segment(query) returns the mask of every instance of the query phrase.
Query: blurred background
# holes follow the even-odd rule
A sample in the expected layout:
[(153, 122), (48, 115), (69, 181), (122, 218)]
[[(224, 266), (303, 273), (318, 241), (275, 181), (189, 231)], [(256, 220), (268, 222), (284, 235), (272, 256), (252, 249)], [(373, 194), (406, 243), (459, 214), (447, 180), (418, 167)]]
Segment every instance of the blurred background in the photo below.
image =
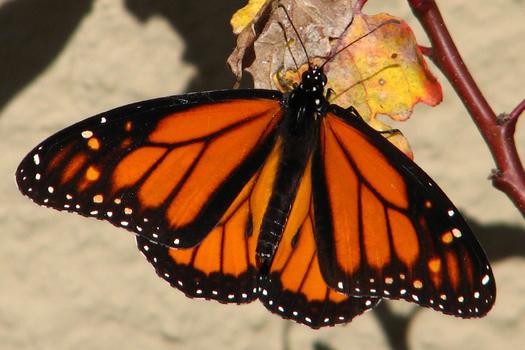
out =
[[(434, 67), (430, 66), (443, 84), (444, 102), (435, 108), (419, 105), (409, 122), (395, 124), (409, 139), (417, 161), (441, 186), (468, 219), (492, 262), (499, 292), (495, 307), (487, 317), (477, 320), (461, 320), (403, 302), (384, 302), (375, 310), (359, 317), (347, 325), (316, 331), (278, 318), (258, 303), (242, 306), (221, 305), (215, 302), (188, 299), (162, 281), (137, 250), (132, 235), (105, 223), (38, 207), (18, 193), (14, 180), (15, 168), (26, 153), (47, 136), (83, 118), (136, 100), (194, 91), (232, 87), (235, 80), (224, 63), (235, 43), (228, 20), (245, 1), (109, 0), (0, 0), (0, 180), (0, 343), (2, 349), (140, 349), (309, 349), (321, 350), (366, 349), (521, 349), (525, 341), (525, 222), (503, 193), (494, 190), (487, 178), (494, 165), (486, 147), (456, 94)], [(524, 0), (459, 0), (438, 2), (450, 30), (466, 62), (496, 112), (509, 112), (524, 96), (525, 4)], [(386, 8), (383, 1), (369, 1), (365, 13), (386, 12), (404, 18), (412, 27), (422, 45), (428, 42), (404, 0), (389, 1)], [(520, 121), (516, 137), (521, 154), (525, 155), (525, 121)]]

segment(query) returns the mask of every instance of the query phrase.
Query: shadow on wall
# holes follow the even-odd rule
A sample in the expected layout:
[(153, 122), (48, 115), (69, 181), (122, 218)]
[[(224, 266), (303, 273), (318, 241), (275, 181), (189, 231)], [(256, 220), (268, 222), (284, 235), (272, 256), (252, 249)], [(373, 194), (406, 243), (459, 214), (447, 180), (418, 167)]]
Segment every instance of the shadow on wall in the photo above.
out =
[(198, 74), (188, 87), (187, 91), (197, 91), (232, 88), (235, 81), (234, 77), (226, 63), (227, 58), (235, 46), (235, 42), (229, 20), (235, 11), (246, 4), (246, 0), (232, 0), (224, 1), (208, 0), (204, 1), (144, 0), (125, 0), (126, 8), (138, 19), (144, 21), (153, 16), (160, 16), (165, 18), (179, 35), (183, 36), (186, 46), (184, 57), (185, 61), (196, 65)]
[(82, 19), (91, 9), (94, 0), (18, 0), (4, 2), (0, 9), (0, 111), (19, 92), (50, 65), (64, 47), (71, 35)]
[[(48, 67), (60, 53), (81, 21), (91, 10), (94, 0), (17, 0), (3, 2), (0, 8), (0, 111), (20, 91)], [(229, 24), (229, 17), (246, 2), (241, 0), (229, 1), (208, 0), (204, 1), (146, 0), (126, 0), (125, 5), (132, 15), (142, 22), (153, 16), (160, 16), (165, 18), (186, 43), (185, 60), (197, 66), (199, 74), (189, 85), (188, 90), (194, 91), (232, 88), (235, 79), (226, 64), (226, 59), (236, 43)]]

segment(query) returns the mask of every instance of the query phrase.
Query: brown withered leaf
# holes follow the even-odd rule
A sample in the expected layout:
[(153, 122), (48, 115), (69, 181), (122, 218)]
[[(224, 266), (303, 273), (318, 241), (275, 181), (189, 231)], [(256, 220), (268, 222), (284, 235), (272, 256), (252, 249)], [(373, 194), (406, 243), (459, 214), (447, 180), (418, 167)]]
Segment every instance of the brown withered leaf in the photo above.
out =
[[(272, 76), (279, 70), (289, 70), (296, 69), (290, 51), (299, 64), (307, 62), (304, 51), (300, 45), (288, 19), (283, 10), (276, 7), (281, 4), (286, 8), (305, 45), (309, 57), (320, 57), (327, 56), (330, 52), (330, 40), (342, 34), (350, 22), (352, 16), (351, 1), (331, 0), (268, 0), (264, 1), (256, 0), (251, 0), (248, 5), (234, 14), (231, 21), (234, 32), (238, 34), (236, 47), (228, 59), (228, 63), (239, 81), (244, 68), (253, 75), (255, 88), (279, 88), (273, 82)], [(287, 36), (289, 40), (288, 47), (282, 30), (279, 23), (285, 27)], [(251, 21), (249, 19), (255, 13)]]

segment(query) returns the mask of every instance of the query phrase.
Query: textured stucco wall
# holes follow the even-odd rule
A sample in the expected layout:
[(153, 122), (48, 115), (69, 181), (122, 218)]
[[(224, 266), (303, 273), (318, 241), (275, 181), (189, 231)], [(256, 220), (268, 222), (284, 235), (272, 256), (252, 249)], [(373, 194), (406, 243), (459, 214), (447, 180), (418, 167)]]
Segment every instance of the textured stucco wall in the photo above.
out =
[[(138, 251), (131, 235), (108, 224), (37, 207), (18, 193), (13, 179), (17, 164), (32, 147), (51, 133), (83, 118), (131, 101), (194, 90), (231, 87), (233, 80), (224, 63), (233, 42), (227, 24), (229, 17), (242, 1), (50, 0), (3, 0), (0, 6), (0, 180), (0, 349), (11, 349), (141, 349), (313, 349), (315, 344), (334, 349), (391, 349), (390, 343), (409, 344), (411, 349), (520, 349), (525, 345), (525, 226), (522, 218), (503, 195), (492, 188), (487, 177), (493, 165), (488, 152), (465, 110), (448, 83), (438, 73), (444, 88), (444, 102), (435, 109), (420, 105), (409, 122), (398, 125), (410, 140), (418, 163), (437, 181), (471, 221), (493, 263), (498, 285), (498, 298), (495, 308), (485, 319), (466, 321), (424, 310), (402, 302), (384, 303), (377, 312), (370, 312), (346, 326), (317, 331), (284, 321), (268, 312), (258, 303), (246, 306), (227, 306), (212, 302), (188, 299), (162, 282)], [(523, 55), (525, 48), (524, 1), (461, 1), (441, 2), (443, 13), (466, 61), (487, 97), (497, 111), (508, 111), (525, 96)], [(403, 0), (389, 1), (388, 12), (405, 18), (418, 30), (418, 25)], [(525, 154), (525, 123), (517, 125), (520, 153)], [(385, 10), (381, 1), (371, 1), (366, 11)], [(427, 40), (419, 30), (418, 36), (423, 44)]]

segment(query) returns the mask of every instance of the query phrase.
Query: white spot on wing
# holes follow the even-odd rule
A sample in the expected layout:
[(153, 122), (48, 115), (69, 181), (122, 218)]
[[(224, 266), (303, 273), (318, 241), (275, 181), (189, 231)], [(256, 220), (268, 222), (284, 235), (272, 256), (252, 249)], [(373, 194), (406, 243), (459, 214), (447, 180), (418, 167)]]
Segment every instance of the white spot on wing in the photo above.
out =
[(86, 130), (81, 133), (81, 134), (83, 138), (88, 139), (92, 137), (93, 136), (93, 132), (89, 130)]
[(487, 285), (490, 280), (490, 277), (488, 275), (484, 275), (481, 282), (482, 282), (483, 285)]
[(35, 154), (33, 157), (33, 158), (35, 165), (39, 165), (40, 163), (40, 159), (38, 154)]

